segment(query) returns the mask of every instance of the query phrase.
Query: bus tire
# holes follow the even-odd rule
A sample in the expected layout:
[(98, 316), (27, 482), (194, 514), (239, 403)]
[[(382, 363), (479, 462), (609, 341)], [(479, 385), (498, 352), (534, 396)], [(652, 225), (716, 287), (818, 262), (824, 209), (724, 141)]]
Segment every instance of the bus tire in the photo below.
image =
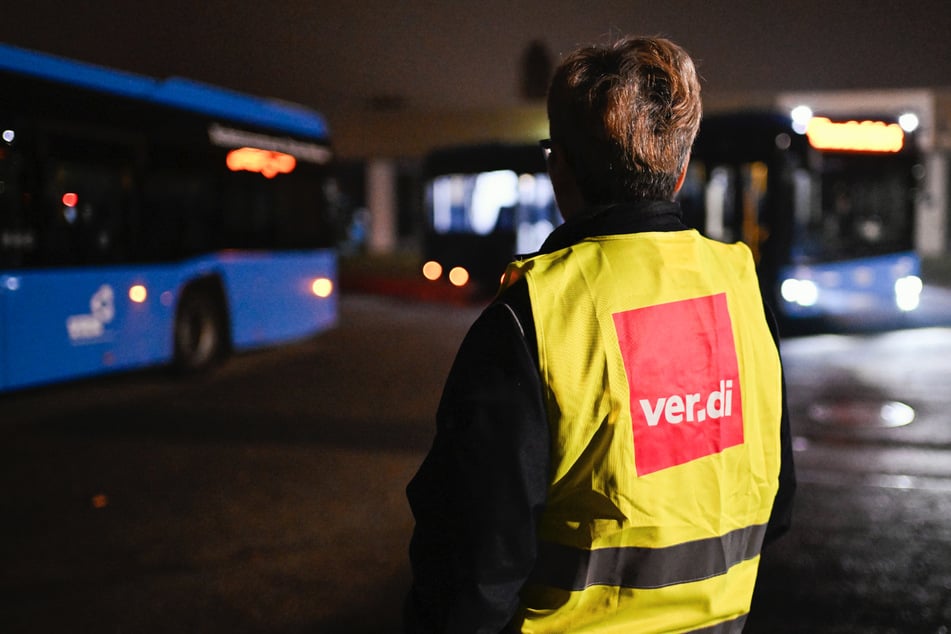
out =
[(207, 370), (222, 360), (226, 355), (229, 349), (223, 299), (220, 291), (216, 291), (213, 284), (200, 284), (186, 288), (181, 297), (175, 318), (174, 341), (174, 368), (181, 374), (190, 374)]

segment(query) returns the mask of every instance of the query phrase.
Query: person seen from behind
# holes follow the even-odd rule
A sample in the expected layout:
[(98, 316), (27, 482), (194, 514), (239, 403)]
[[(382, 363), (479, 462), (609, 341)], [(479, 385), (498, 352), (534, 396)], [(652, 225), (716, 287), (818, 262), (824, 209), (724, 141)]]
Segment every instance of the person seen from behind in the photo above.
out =
[(564, 223), (552, 232), (538, 253), (516, 259), (508, 268), (497, 297), (476, 320), (461, 345), (442, 393), (433, 445), (406, 492), (416, 522), (409, 549), (413, 577), (403, 616), (406, 632), (707, 632), (741, 632), (749, 612), (763, 545), (782, 535), (790, 525), (795, 480), (778, 333), (761, 295), (751, 251), (744, 245), (716, 242), (685, 226), (675, 197), (683, 181), (701, 118), (700, 86), (693, 61), (681, 47), (662, 37), (628, 37), (608, 45), (584, 47), (568, 55), (556, 69), (547, 95), (549, 172)]

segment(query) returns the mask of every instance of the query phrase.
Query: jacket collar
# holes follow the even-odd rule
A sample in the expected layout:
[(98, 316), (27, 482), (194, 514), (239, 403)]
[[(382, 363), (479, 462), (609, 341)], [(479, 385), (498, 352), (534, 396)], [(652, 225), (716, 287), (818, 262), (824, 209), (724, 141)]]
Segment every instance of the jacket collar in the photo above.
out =
[(575, 244), (589, 237), (655, 231), (676, 231), (689, 229), (682, 221), (682, 214), (679, 204), (674, 202), (653, 200), (647, 200), (634, 203), (625, 203), (591, 208), (568, 220), (553, 230), (541, 247), (538, 253), (550, 253)]

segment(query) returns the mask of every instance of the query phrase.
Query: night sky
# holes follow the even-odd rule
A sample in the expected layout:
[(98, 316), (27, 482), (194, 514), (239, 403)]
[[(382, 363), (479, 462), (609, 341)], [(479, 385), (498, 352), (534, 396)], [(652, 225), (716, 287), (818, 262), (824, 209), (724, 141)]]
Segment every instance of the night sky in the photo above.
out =
[(523, 101), (519, 83), (521, 58), (532, 41), (541, 41), (554, 59), (580, 43), (601, 42), (620, 34), (663, 34), (681, 43), (697, 60), (707, 93), (860, 88), (951, 87), (951, 1), (937, 0), (903, 2), (806, 0), (798, 2), (621, 1), (579, 2), (556, 0), (521, 2), (517, 0), (373, 2), (177, 0), (152, 2), (96, 0), (10, 0), (0, 13), (0, 41), (154, 76), (179, 75), (256, 94), (300, 102), (327, 112), (366, 108), (370, 103), (397, 105), (416, 110), (515, 105)]

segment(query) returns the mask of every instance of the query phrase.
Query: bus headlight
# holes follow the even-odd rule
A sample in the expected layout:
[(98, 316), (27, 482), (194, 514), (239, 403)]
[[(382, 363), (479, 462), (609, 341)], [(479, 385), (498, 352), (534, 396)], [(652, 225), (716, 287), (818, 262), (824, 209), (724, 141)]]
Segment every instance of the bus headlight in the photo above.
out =
[(334, 285), (332, 279), (321, 277), (315, 279), (312, 283), (311, 290), (314, 295), (320, 298), (329, 298), (333, 293)]
[(921, 279), (915, 275), (910, 275), (899, 278), (894, 285), (896, 306), (901, 310), (907, 312), (915, 310), (920, 305), (920, 296), (923, 286)]
[(790, 303), (794, 303), (804, 307), (814, 306), (818, 300), (819, 292), (818, 287), (812, 280), (789, 278), (782, 282), (780, 289), (783, 299)]

